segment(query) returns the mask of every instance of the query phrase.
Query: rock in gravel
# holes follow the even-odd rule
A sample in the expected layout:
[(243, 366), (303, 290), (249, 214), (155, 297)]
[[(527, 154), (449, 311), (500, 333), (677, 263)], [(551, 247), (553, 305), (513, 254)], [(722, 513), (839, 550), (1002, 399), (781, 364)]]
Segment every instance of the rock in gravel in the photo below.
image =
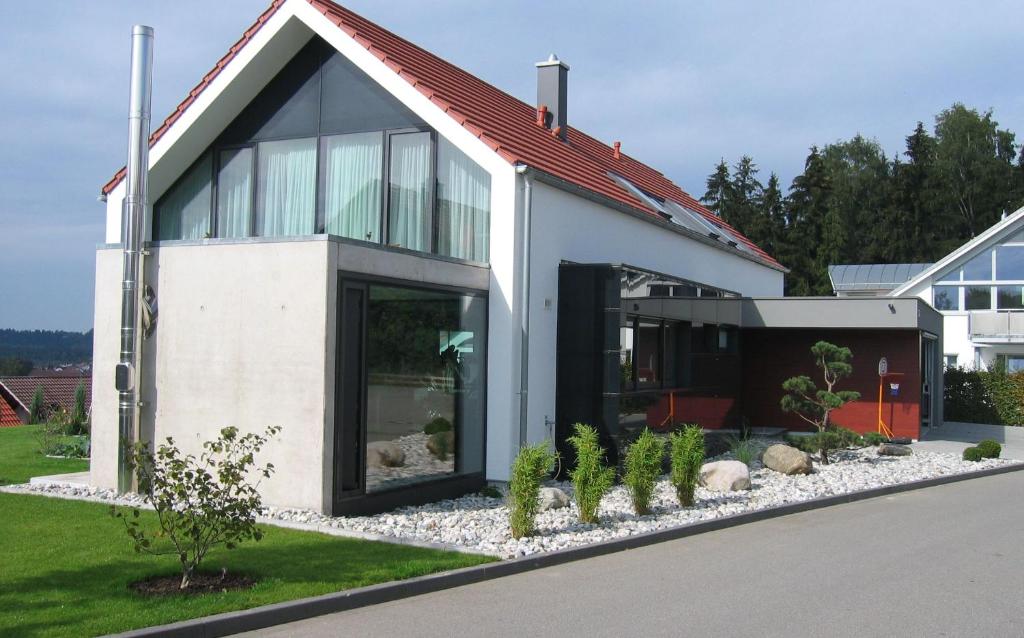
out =
[(877, 453), (883, 456), (910, 456), (912, 453), (910, 446), (888, 443), (884, 443), (879, 446)]
[(724, 492), (745, 490), (750, 489), (751, 485), (749, 468), (743, 462), (732, 460), (723, 460), (704, 464), (701, 469), (699, 479), (700, 485), (712, 491)]
[(781, 444), (775, 444), (767, 448), (763, 455), (762, 462), (765, 467), (785, 475), (808, 474), (812, 472), (813, 467), (811, 457), (806, 453), (796, 448)]
[(560, 489), (551, 487), (545, 487), (540, 489), (539, 494), (539, 511), (545, 511), (564, 508), (568, 507), (570, 503), (570, 499), (566, 493)]
[(405, 454), (401, 447), (394, 443), (389, 441), (383, 441), (379, 442), (372, 442), (367, 444), (367, 464), (371, 467), (400, 467), (404, 465), (405, 461)]

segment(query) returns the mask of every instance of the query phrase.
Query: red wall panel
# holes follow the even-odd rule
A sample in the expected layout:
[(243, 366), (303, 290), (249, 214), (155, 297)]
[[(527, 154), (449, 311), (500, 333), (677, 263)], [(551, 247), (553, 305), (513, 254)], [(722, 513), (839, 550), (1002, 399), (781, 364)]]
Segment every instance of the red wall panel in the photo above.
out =
[(820, 339), (851, 348), (854, 375), (839, 382), (837, 389), (859, 391), (861, 398), (832, 413), (832, 420), (839, 425), (862, 433), (877, 430), (879, 379), (876, 366), (880, 357), (887, 356), (890, 372), (901, 372), (899, 396), (891, 397), (886, 383), (882, 417), (898, 436), (918, 438), (920, 433), (920, 408), (921, 392), (919, 333), (913, 330), (842, 330), (751, 329), (742, 331), (741, 349), (743, 361), (742, 410), (752, 426), (781, 427), (796, 430), (812, 428), (796, 415), (781, 411), (782, 383), (788, 378), (803, 374), (811, 377), (819, 388), (824, 387), (821, 375), (810, 354), (810, 347)]

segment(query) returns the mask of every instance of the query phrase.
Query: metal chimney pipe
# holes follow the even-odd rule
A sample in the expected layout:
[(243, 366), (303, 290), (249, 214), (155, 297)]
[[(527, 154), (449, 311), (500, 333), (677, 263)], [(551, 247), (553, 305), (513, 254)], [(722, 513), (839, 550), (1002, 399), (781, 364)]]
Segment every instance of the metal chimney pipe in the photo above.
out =
[(133, 474), (128, 465), (128, 456), (136, 439), (138, 416), (138, 399), (139, 301), (141, 252), (145, 210), (147, 202), (148, 158), (151, 112), (152, 64), (154, 30), (149, 26), (135, 25), (132, 29), (128, 151), (126, 170), (126, 192), (122, 208), (123, 267), (120, 359), (115, 372), (115, 387), (119, 393), (118, 414), (119, 434), (118, 491), (123, 493), (133, 489)]

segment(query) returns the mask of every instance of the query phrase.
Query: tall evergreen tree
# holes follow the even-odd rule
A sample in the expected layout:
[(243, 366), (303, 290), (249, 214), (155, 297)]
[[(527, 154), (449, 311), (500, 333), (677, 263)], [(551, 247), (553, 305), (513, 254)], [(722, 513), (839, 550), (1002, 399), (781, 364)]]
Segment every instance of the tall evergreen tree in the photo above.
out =
[(728, 166), (723, 157), (716, 166), (714, 172), (706, 179), (706, 191), (700, 202), (719, 217), (725, 219), (729, 213), (728, 209), (732, 199), (731, 194), (732, 184)]

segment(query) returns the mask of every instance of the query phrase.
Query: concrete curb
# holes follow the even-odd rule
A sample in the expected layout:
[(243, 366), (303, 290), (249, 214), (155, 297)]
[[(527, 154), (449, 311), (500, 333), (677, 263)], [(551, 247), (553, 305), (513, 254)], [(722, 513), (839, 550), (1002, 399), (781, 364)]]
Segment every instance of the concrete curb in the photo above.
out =
[(415, 596), (598, 556), (641, 547), (786, 515), (898, 493), (1024, 470), (1024, 463), (1015, 463), (999, 467), (819, 498), (720, 518), (583, 546), (387, 583), (253, 608), (116, 634), (117, 637), (164, 637), (183, 638), (224, 636)]

